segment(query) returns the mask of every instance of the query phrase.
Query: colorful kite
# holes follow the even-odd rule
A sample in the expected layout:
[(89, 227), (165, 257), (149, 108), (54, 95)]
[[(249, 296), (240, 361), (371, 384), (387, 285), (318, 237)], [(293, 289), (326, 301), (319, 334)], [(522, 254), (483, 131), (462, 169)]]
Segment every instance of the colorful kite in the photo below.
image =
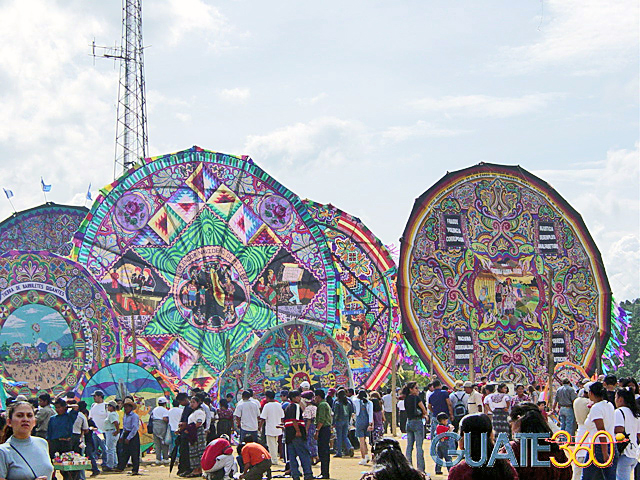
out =
[(551, 343), (555, 363), (567, 361), (593, 372), (611, 331), (611, 293), (600, 254), (579, 214), (548, 184), (519, 167), (481, 164), (448, 174), (417, 199), (403, 236), (398, 284), (401, 310), (407, 339), (424, 362), (435, 368), (435, 373), (448, 383), (468, 377), (471, 363), (477, 375), (487, 375), (491, 381), (519, 382), (544, 381), (548, 376), (548, 352)]
[(224, 370), (230, 358), (250, 348), (262, 333), (280, 323), (297, 319), (310, 319), (332, 331), (336, 321), (336, 280), (331, 254), (322, 233), (297, 196), (278, 183), (246, 157), (240, 158), (195, 148), (150, 159), (103, 190), (76, 236), (73, 257), (88, 268), (107, 290), (131, 345), (127, 344), (127, 355), (132, 354), (133, 336), (144, 339), (160, 353), (163, 372), (198, 383), (204, 376)]
[(294, 321), (274, 327), (262, 337), (249, 353), (245, 372), (244, 387), (252, 389), (257, 395), (269, 390), (277, 392), (284, 388), (289, 389), (298, 389), (303, 381), (308, 381), (312, 388), (325, 388), (352, 387), (352, 375), (346, 353), (331, 335), (319, 325), (304, 321)]
[(1, 253), (11, 250), (30, 251), (45, 251), (63, 256), (68, 256), (72, 248), (72, 240), (75, 233), (88, 212), (87, 208), (83, 207), (62, 205), (49, 202), (37, 207), (15, 213), (0, 224), (0, 243)]
[(360, 220), (330, 205), (324, 205), (305, 200), (307, 208), (322, 230), (330, 247), (339, 277), (339, 310), (340, 328), (332, 334), (347, 352), (355, 386), (370, 389), (377, 389), (390, 373), (392, 359), (397, 348), (396, 335), (400, 328), (395, 284), (397, 271), (396, 266), (388, 250)]
[(123, 399), (125, 395), (133, 396), (136, 407), (135, 411), (141, 419), (140, 431), (141, 437), (141, 450), (146, 450), (153, 442), (153, 436), (146, 431), (150, 413), (157, 405), (157, 398), (164, 396), (169, 399), (172, 391), (161, 376), (154, 370), (148, 370), (138, 363), (128, 362), (119, 362), (100, 366), (91, 373), (85, 374), (79, 386), (81, 397), (90, 407), (93, 402), (93, 395), (98, 389), (104, 393), (106, 402), (118, 399)]
[(30, 252), (10, 251), (0, 256), (0, 375), (16, 382), (24, 382), (26, 386), (6, 386), (10, 394), (23, 393), (31, 397), (43, 391), (56, 395), (75, 389), (83, 373), (107, 358), (120, 358), (119, 327), (107, 296), (102, 288), (82, 266), (68, 259), (43, 251)]

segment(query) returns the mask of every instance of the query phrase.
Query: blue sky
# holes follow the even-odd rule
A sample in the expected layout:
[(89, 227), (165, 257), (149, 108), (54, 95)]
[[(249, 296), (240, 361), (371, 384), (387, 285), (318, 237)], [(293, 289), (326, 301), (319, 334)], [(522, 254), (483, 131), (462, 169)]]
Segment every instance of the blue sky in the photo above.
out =
[[(518, 164), (549, 182), (580, 212), (601, 250), (615, 297), (619, 299), (640, 297), (640, 196), (638, 134), (639, 7), (636, 1), (552, 0), (517, 2), (438, 1), (262, 2), (243, 0), (157, 0), (144, 3), (144, 37), (151, 155), (157, 155), (197, 145), (220, 152), (251, 155), (258, 164), (301, 197), (335, 205), (361, 218), (385, 243), (398, 242), (416, 198), (447, 172), (482, 162)], [(112, 180), (118, 70), (111, 61), (90, 58), (90, 42), (112, 46), (121, 37), (120, 1), (0, 0), (0, 186), (13, 190), (16, 209), (30, 208), (43, 200), (38, 177), (54, 185), (49, 200), (82, 205), (89, 182), (96, 189)], [(10, 204), (1, 198), (0, 218), (11, 214)]]

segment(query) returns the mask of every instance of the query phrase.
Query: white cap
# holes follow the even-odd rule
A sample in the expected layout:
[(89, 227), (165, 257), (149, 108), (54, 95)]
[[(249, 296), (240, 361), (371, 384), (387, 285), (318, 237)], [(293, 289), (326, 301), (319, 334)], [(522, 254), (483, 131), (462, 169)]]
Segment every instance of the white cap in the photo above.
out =
[(168, 402), (167, 398), (163, 396), (164, 397), (159, 397), (157, 401), (158, 405), (167, 404)]
[(304, 381), (300, 383), (300, 389), (310, 390), (310, 383), (308, 381)]

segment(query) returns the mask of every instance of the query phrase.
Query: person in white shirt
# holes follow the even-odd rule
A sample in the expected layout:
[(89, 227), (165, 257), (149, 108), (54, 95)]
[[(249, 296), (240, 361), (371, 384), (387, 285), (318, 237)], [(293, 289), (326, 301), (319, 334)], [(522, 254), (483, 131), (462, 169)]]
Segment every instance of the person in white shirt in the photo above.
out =
[(77, 412), (77, 416), (74, 422), (72, 432), (72, 446), (74, 451), (79, 452), (84, 448), (84, 434), (89, 431), (89, 426), (87, 417), (79, 410), (79, 406), (74, 400), (67, 402), (67, 405)]
[(392, 417), (393, 405), (392, 390), (387, 388), (385, 395), (382, 396), (383, 409), (384, 413), (384, 433), (387, 434), (388, 428), (392, 423)]
[(450, 420), (456, 430), (460, 421), (468, 412), (468, 404), (469, 394), (463, 388), (463, 382), (457, 379), (454, 385), (454, 391), (449, 396), (453, 411), (453, 419)]
[(463, 385), (463, 389), (468, 396), (466, 402), (468, 414), (472, 414), (481, 413), (484, 411), (483, 396), (479, 391), (474, 388), (474, 384), (470, 381), (466, 381)]
[(284, 417), (284, 411), (281, 404), (275, 400), (275, 393), (272, 391), (265, 391), (265, 397), (267, 401), (260, 414), (260, 422), (259, 429), (261, 430), (264, 424), (267, 444), (273, 465), (278, 465), (279, 452), (278, 451), (278, 438), (282, 433), (282, 421)]
[(184, 407), (183, 408), (177, 400), (173, 400), (172, 408), (169, 411), (169, 428), (171, 432), (172, 441), (170, 447), (170, 452), (173, 448), (177, 435), (177, 433)]
[(169, 424), (169, 417), (168, 400), (164, 397), (159, 397), (157, 401), (158, 406), (153, 409), (151, 413), (153, 428), (153, 436), (154, 448), (156, 455), (156, 462), (159, 464), (169, 464), (169, 449), (171, 437), (170, 430), (168, 434)]
[[(100, 390), (96, 390), (93, 394), (93, 398), (94, 402), (89, 411), (89, 418), (91, 418), (99, 431), (94, 431), (92, 437), (96, 451), (106, 452), (106, 447), (103, 439), (99, 434), (104, 431), (104, 423), (107, 417), (107, 406), (104, 402), (104, 392)], [(106, 455), (103, 455), (103, 466), (106, 459)]]
[(107, 404), (108, 413), (104, 424), (105, 446), (105, 452), (103, 470), (107, 472), (117, 467), (117, 441), (119, 433), (119, 417), (117, 411), (117, 404), (114, 400)]
[(251, 392), (245, 390), (242, 394), (242, 400), (238, 403), (234, 412), (237, 427), (240, 433), (240, 441), (242, 442), (245, 435), (252, 435), (253, 440), (258, 438), (258, 418), (260, 414), (259, 404), (251, 400)]
[[(596, 432), (601, 431), (606, 431), (615, 439), (615, 416), (613, 404), (607, 400), (607, 390), (601, 382), (593, 382), (589, 388), (589, 399), (593, 402), (588, 415), (585, 421), (585, 430), (588, 434), (584, 444), (593, 444), (593, 448), (594, 458), (601, 464), (606, 464), (605, 459), (609, 460), (609, 445), (606, 438), (602, 436), (595, 437)], [(582, 479), (593, 479), (598, 478), (613, 479), (617, 468), (618, 456), (615, 454), (613, 460), (608, 467), (601, 469), (593, 463), (584, 469), (582, 473)]]
[(617, 480), (626, 480), (630, 479), (637, 464), (640, 453), (639, 440), (640, 442), (640, 410), (637, 404), (634, 393), (626, 388), (622, 388), (617, 391), (615, 401), (617, 408), (615, 411), (614, 429), (616, 434), (621, 433), (628, 435), (629, 442), (621, 454), (618, 460), (616, 475)]

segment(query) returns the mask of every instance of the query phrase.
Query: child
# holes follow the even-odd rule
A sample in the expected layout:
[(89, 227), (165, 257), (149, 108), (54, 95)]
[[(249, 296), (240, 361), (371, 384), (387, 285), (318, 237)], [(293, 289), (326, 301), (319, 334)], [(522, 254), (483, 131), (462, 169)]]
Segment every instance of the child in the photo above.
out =
[[(446, 462), (451, 462), (451, 457), (448, 453), (449, 450), (455, 449), (454, 442), (452, 437), (444, 437), (439, 442), (437, 446), (437, 455), (439, 459), (442, 459)], [(453, 426), (449, 424), (449, 416), (443, 412), (438, 414), (436, 418), (438, 424), (436, 428), (436, 435), (453, 431)], [(435, 475), (442, 475), (442, 466), (437, 462), (435, 469)], [(447, 465), (447, 471), (449, 471), (449, 467)]]
[(537, 402), (537, 406), (545, 420), (546, 421), (548, 421), (548, 417), (546, 405), (546, 401), (542, 400)]

